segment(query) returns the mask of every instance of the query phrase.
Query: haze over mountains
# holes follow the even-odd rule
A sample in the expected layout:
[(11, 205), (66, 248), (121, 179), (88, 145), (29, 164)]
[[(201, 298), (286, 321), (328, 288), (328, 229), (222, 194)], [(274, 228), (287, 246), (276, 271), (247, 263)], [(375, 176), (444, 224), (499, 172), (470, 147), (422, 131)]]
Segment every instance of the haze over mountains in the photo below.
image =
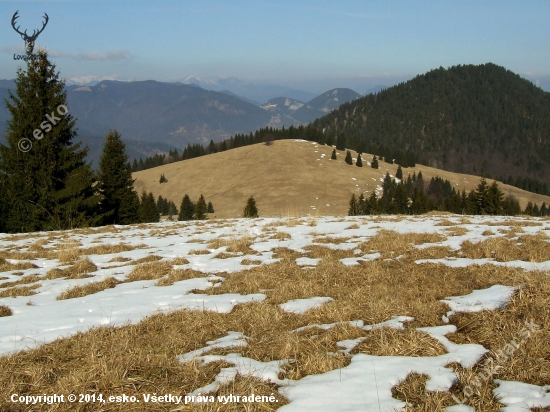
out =
[[(167, 151), (175, 147), (180, 149), (190, 144), (208, 144), (210, 140), (219, 141), (238, 133), (247, 133), (269, 125), (275, 127), (306, 124), (334, 109), (344, 102), (361, 96), (349, 89), (334, 89), (306, 103), (299, 103), (303, 108), (296, 117), (262, 107), (227, 90), (221, 91), (206, 90), (199, 86), (180, 83), (165, 83), (153, 81), (125, 82), (106, 80), (91, 86), (70, 85), (66, 87), (68, 104), (71, 114), (78, 119), (79, 138), (90, 147), (90, 158), (98, 160), (104, 137), (111, 127), (116, 128), (127, 142), (130, 158), (150, 156), (158, 151)], [(12, 80), (2, 80), (0, 84), (0, 100), (8, 99), (8, 88), (15, 88)], [(4, 131), (10, 114), (3, 104), (0, 110), (0, 130)], [(287, 96), (279, 99), (288, 100)], [(280, 88), (275, 91), (286, 91)]]
[(261, 107), (272, 114), (272, 119), (270, 122), (270, 126), (279, 128), (292, 125), (306, 124), (317, 118), (321, 117), (345, 103), (361, 97), (362, 96), (350, 89), (342, 88), (338, 88), (326, 92), (306, 103), (298, 100), (285, 97), (278, 97), (270, 100)]
[[(529, 81), (501, 67), (490, 63), (477, 66), (470, 65), (436, 69), (390, 88), (378, 86), (370, 90), (377, 93), (362, 97), (351, 89), (337, 88), (306, 101), (286, 95), (272, 97), (260, 106), (235, 94), (235, 87), (252, 87), (234, 78), (208, 85), (215, 87), (231, 87), (233, 91), (204, 90), (196, 78), (186, 79), (190, 84), (149, 81), (131, 82), (103, 81), (93, 86), (67, 85), (68, 103), (71, 114), (78, 119), (79, 138), (90, 147), (90, 159), (98, 160), (105, 134), (113, 126), (124, 136), (131, 159), (197, 143), (207, 145), (211, 140), (217, 142), (239, 133), (247, 134), (267, 125), (277, 128), (314, 122), (315, 127), (334, 139), (343, 133), (348, 148), (396, 157), (392, 151), (412, 151), (418, 161), (451, 171), (489, 175), (493, 177), (531, 177), (550, 183), (550, 95)], [(13, 80), (1, 80), (0, 85), (0, 99), (8, 98), (7, 87), (13, 87)], [(4, 130), (9, 113), (3, 104), (0, 108), (0, 130)]]

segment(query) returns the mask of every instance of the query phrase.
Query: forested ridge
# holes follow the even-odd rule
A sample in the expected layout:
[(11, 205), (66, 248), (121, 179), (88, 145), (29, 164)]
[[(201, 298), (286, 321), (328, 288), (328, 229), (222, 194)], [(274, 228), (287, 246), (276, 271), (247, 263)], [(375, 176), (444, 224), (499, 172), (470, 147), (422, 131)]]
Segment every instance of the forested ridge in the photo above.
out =
[(455, 172), (506, 178), (530, 177), (550, 184), (550, 94), (512, 72), (489, 62), (483, 65), (459, 65), (447, 69), (439, 68), (382, 91), (344, 104), (312, 124), (329, 139), (345, 139), (347, 148), (374, 153), (395, 150), (413, 153), (417, 162)]

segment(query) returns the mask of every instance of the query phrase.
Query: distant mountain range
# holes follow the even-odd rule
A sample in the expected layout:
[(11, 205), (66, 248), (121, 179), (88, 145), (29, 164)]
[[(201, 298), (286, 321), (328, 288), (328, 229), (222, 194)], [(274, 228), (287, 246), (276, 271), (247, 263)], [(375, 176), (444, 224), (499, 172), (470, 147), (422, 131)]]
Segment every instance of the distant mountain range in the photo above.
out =
[(185, 84), (192, 84), (197, 85), (207, 90), (220, 91), (228, 91), (237, 96), (255, 102), (265, 102), (272, 98), (279, 96), (283, 96), (302, 101), (308, 101), (315, 97), (317, 94), (301, 90), (269, 83), (254, 83), (243, 81), (234, 77), (222, 78), (215, 80), (208, 80), (193, 76), (189, 76), (180, 81)]
[[(172, 148), (182, 149), (189, 144), (199, 143), (205, 145), (212, 141), (217, 142), (239, 133), (247, 133), (269, 125), (277, 127), (306, 124), (323, 115), (344, 102), (361, 96), (349, 89), (334, 89), (305, 103), (286, 97), (271, 99), (280, 103), (259, 105), (228, 90), (218, 91), (206, 90), (196, 84), (164, 83), (153, 81), (126, 82), (105, 80), (92, 86), (70, 85), (66, 87), (69, 111), (77, 120), (79, 138), (90, 147), (90, 158), (98, 160), (104, 137), (110, 128), (116, 128), (126, 142), (131, 158), (149, 156), (159, 151), (167, 151)], [(2, 133), (11, 114), (3, 104), (0, 108), (0, 141), (5, 141)], [(8, 99), (8, 88), (14, 89), (14, 80), (0, 80), (0, 100)], [(282, 102), (287, 100), (297, 103), (285, 106)], [(302, 109), (293, 113), (298, 104)]]
[(337, 108), (342, 104), (356, 99), (362, 96), (350, 89), (342, 88), (338, 88), (326, 92), (306, 103), (298, 100), (286, 97), (278, 97), (270, 100), (261, 107), (272, 114), (270, 125), (278, 128), (285, 126), (303, 124), (307, 124)]

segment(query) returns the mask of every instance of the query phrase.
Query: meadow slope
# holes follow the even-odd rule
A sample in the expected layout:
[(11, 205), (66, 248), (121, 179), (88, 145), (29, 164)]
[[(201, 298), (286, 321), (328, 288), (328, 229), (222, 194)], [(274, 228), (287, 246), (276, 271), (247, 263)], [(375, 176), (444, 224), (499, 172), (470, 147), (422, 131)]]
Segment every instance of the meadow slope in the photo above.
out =
[[(330, 160), (332, 147), (299, 140), (279, 140), (269, 146), (258, 144), (170, 164), (134, 173), (135, 188), (139, 193), (143, 190), (154, 193), (156, 199), (160, 195), (172, 201), (179, 207), (184, 194), (188, 193), (194, 202), (202, 195), (214, 204), (216, 218), (240, 218), (248, 196), (254, 196), (261, 216), (271, 217), (312, 215), (317, 216), (347, 216), (349, 198), (353, 192), (358, 196), (363, 192), (366, 196), (379, 187), (381, 194), (381, 180), (387, 172), (394, 176), (398, 166), (379, 161), (379, 169), (373, 169), (369, 166), (373, 154), (362, 154), (363, 168), (355, 167), (356, 152), (352, 151), (354, 166), (344, 163), (345, 152), (338, 152), (337, 161)], [(478, 176), (454, 173), (420, 165), (402, 170), (404, 175), (422, 172), (425, 181), (437, 176), (449, 180), (456, 189), (469, 191), (476, 188), (480, 180)], [(550, 205), (550, 197), (527, 192), (512, 186), (500, 184), (501, 189), (506, 195), (512, 193), (519, 201), (523, 210), (528, 202)], [(159, 184), (161, 173), (168, 179), (167, 183)]]

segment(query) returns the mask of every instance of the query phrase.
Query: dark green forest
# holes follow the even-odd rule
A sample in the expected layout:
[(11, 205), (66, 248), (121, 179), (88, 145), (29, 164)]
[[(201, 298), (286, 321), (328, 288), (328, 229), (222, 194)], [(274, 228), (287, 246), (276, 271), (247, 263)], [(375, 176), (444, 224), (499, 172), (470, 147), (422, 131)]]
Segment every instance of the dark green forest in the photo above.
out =
[[(483, 65), (467, 65), (436, 69), (390, 88), (343, 105), (312, 124), (328, 138), (345, 140), (345, 147), (386, 156), (384, 152), (398, 149), (405, 153), (410, 152), (418, 163), (455, 172), (480, 175), (488, 177), (511, 176), (514, 183), (519, 177), (540, 180), (550, 185), (550, 94), (512, 72), (489, 62)], [(391, 152), (387, 154), (396, 158)]]
[(424, 180), (421, 172), (418, 174), (414, 173), (405, 179), (397, 181), (387, 173), (382, 184), (382, 193), (379, 197), (374, 190), (366, 199), (362, 193), (358, 198), (353, 193), (349, 202), (348, 214), (351, 216), (377, 214), (408, 214), (413, 215), (425, 213), (432, 211), (444, 211), (459, 214), (482, 215), (517, 215), (521, 213), (532, 216), (550, 216), (550, 209), (544, 202), (540, 207), (536, 204), (528, 203), (525, 209), (521, 210), (519, 203), (513, 195), (505, 196), (495, 180), (490, 186), (485, 178), (481, 178), (480, 182), (476, 189), (469, 192), (456, 190), (449, 181), (438, 177), (433, 178), (429, 181)]

